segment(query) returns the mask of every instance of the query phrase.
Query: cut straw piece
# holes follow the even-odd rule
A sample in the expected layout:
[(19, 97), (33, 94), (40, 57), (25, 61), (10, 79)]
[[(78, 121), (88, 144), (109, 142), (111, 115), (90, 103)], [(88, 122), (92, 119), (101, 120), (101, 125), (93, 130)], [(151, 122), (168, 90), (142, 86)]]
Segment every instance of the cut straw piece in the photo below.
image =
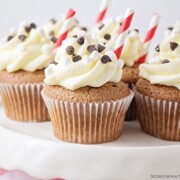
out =
[(107, 12), (110, 2), (110, 0), (103, 0), (101, 5), (99, 11), (95, 24), (97, 24), (101, 22), (104, 18)]
[(156, 31), (159, 24), (160, 18), (159, 14), (154, 14), (151, 20), (147, 33), (144, 40), (144, 49), (145, 49), (143, 54), (139, 59), (137, 62), (139, 64), (141, 64), (145, 62), (147, 57), (150, 46), (154, 37)]
[(67, 36), (69, 31), (70, 31), (73, 26), (72, 18), (73, 18), (76, 13), (73, 9), (70, 8), (67, 13), (63, 26), (61, 32), (61, 34), (58, 39), (56, 43), (56, 47), (59, 47), (61, 45), (63, 40), (66, 39)]
[(119, 59), (121, 55), (122, 51), (125, 41), (126, 38), (131, 24), (133, 16), (134, 16), (134, 10), (128, 8), (126, 11), (122, 25), (122, 26), (120, 30), (119, 37), (118, 35), (117, 41), (115, 46), (115, 50), (114, 51), (117, 57), (117, 59)]

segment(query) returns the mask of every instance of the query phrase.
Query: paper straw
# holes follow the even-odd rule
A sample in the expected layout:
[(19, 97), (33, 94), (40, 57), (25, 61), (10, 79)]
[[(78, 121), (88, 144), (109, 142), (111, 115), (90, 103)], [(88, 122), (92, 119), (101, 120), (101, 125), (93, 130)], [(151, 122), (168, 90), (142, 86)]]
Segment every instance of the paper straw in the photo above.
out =
[(64, 23), (62, 28), (61, 33), (56, 43), (56, 47), (59, 47), (62, 43), (63, 40), (66, 39), (66, 38), (68, 34), (68, 33), (73, 26), (72, 19), (76, 13), (73, 9), (70, 8), (67, 13)]
[(125, 41), (126, 37), (127, 37), (128, 33), (132, 20), (134, 14), (134, 10), (128, 8), (126, 11), (122, 25), (121, 29), (120, 30), (119, 37), (118, 35), (117, 41), (115, 46), (115, 50), (114, 51), (117, 57), (117, 59), (119, 59), (121, 55), (122, 51)]
[(103, 0), (101, 5), (99, 11), (96, 21), (96, 24), (101, 22), (104, 18), (107, 12), (110, 2), (110, 0)]
[(144, 42), (144, 48), (145, 50), (143, 54), (139, 59), (137, 62), (139, 64), (141, 64), (145, 62), (147, 57), (150, 46), (153, 39), (158, 26), (159, 25), (160, 17), (158, 14), (154, 14), (152, 18), (150, 23), (149, 28), (145, 37)]

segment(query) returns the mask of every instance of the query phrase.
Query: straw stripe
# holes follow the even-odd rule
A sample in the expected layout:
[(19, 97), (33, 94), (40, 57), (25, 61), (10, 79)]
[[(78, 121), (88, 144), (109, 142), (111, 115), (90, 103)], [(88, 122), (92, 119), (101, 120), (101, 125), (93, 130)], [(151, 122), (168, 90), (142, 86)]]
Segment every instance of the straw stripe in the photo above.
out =
[(145, 51), (144, 52), (137, 62), (139, 64), (141, 64), (145, 62), (147, 57), (150, 46), (153, 39), (156, 31), (159, 24), (160, 16), (158, 14), (154, 14), (152, 18), (151, 22), (149, 26), (149, 29), (144, 40), (144, 47)]
[(103, 0), (101, 5), (99, 11), (96, 21), (96, 24), (101, 22), (104, 18), (107, 12), (110, 2), (110, 0)]
[(122, 51), (125, 41), (126, 37), (127, 37), (128, 31), (130, 27), (132, 20), (132, 19), (134, 15), (134, 11), (130, 9), (127, 9), (125, 15), (122, 25), (122, 27), (120, 31), (119, 37), (117, 39), (116, 46), (115, 44), (115, 49), (114, 51), (117, 57), (117, 59), (119, 59), (121, 55)]
[(63, 40), (66, 39), (66, 38), (68, 34), (68, 33), (73, 26), (73, 24), (71, 20), (72, 20), (72, 16), (73, 18), (76, 13), (73, 9), (70, 8), (67, 13), (64, 24), (63, 25), (61, 34), (58, 39), (55, 46), (58, 47), (61, 45)]

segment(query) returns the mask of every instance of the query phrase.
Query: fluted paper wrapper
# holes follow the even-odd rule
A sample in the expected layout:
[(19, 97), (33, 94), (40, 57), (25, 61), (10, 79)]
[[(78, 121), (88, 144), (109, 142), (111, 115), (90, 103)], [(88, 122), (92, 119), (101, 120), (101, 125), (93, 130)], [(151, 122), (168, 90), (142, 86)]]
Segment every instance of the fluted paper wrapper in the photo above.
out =
[[(131, 121), (137, 119), (138, 117), (137, 109), (135, 97), (134, 97), (132, 101), (126, 114), (125, 121)], [(134, 90), (134, 84), (133, 83), (129, 83), (128, 86), (131, 90)]]
[(151, 135), (161, 139), (172, 141), (180, 141), (180, 102), (179, 102), (157, 99), (138, 93), (140, 92), (135, 91), (135, 97), (137, 102), (138, 114), (138, 118), (140, 122), (141, 128), (143, 131)]
[(0, 93), (2, 98), (2, 102), (7, 116), (10, 119), (23, 122), (35, 121), (39, 122), (46, 121), (50, 119), (49, 116), (48, 111), (42, 98), (41, 93), (42, 89), (44, 88), (44, 84), (43, 83), (31, 84), (12, 84), (0, 83)]
[(53, 99), (46, 96), (42, 90), (42, 95), (48, 109), (49, 113), (52, 123), (54, 131), (54, 135), (58, 138), (63, 141), (74, 143), (89, 144), (103, 143), (107, 142), (112, 141), (118, 138), (122, 132), (125, 115), (133, 97), (135, 93), (131, 92), (129, 96), (124, 98), (120, 100), (100, 103), (92, 103), (70, 102), (62, 101)]

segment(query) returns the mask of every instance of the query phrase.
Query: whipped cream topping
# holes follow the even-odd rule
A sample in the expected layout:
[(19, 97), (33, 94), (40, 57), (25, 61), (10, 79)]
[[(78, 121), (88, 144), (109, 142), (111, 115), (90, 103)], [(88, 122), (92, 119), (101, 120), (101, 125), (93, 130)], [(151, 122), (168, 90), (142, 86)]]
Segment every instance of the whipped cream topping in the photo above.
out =
[[(103, 22), (99, 24), (96, 25), (93, 30), (93, 38), (97, 39), (99, 42), (104, 43), (108, 46), (114, 48), (121, 28), (123, 19), (122, 17), (117, 17), (119, 18), (111, 18), (103, 20)], [(121, 58), (127, 66), (133, 66), (134, 64), (139, 58), (143, 53), (144, 51), (143, 43), (142, 43), (139, 35), (139, 31), (136, 29), (129, 33), (126, 39), (122, 53)]]
[[(43, 28), (47, 36), (51, 39), (58, 40), (56, 39), (60, 36), (61, 32), (65, 19), (65, 15), (62, 15), (58, 21), (55, 19), (54, 18), (49, 20), (46, 24), (44, 24)], [(79, 22), (77, 20), (75, 17), (73, 17), (69, 19), (72, 28), (70, 32), (69, 30), (68, 37), (71, 37), (77, 34), (78, 31), (87, 31), (87, 28), (85, 27), (80, 26)]]
[(0, 70), (6, 70), (9, 72), (14, 72), (20, 70), (30, 71), (31, 72), (45, 68), (46, 68), (53, 59), (53, 52), (54, 44), (48, 40), (43, 30), (36, 27), (37, 26), (33, 23), (28, 23), (22, 22), (17, 30), (14, 29), (10, 31), (10, 35), (9, 36), (4, 38), (0, 46)]
[(180, 25), (178, 22), (175, 27), (171, 29), (171, 31), (168, 36), (167, 34), (160, 44), (156, 46), (155, 50), (156, 50), (152, 58), (150, 59), (149, 60), (149, 64), (144, 64), (140, 65), (140, 75), (144, 78), (148, 80), (153, 84), (158, 84), (170, 86), (173, 86), (179, 89), (180, 89)]
[(122, 68), (125, 63), (121, 60), (117, 60), (115, 53), (109, 48), (97, 43), (96, 41), (91, 38), (91, 36), (81, 31), (77, 33), (77, 36), (71, 38), (67, 38), (62, 44), (62, 46), (57, 49), (57, 53), (55, 58), (56, 64), (50, 64), (48, 68), (45, 71), (45, 83), (49, 85), (59, 85), (71, 90), (77, 89), (81, 87), (89, 86), (94, 87), (99, 87), (103, 85), (108, 82), (112, 82), (117, 83), (121, 80), (122, 72)]

